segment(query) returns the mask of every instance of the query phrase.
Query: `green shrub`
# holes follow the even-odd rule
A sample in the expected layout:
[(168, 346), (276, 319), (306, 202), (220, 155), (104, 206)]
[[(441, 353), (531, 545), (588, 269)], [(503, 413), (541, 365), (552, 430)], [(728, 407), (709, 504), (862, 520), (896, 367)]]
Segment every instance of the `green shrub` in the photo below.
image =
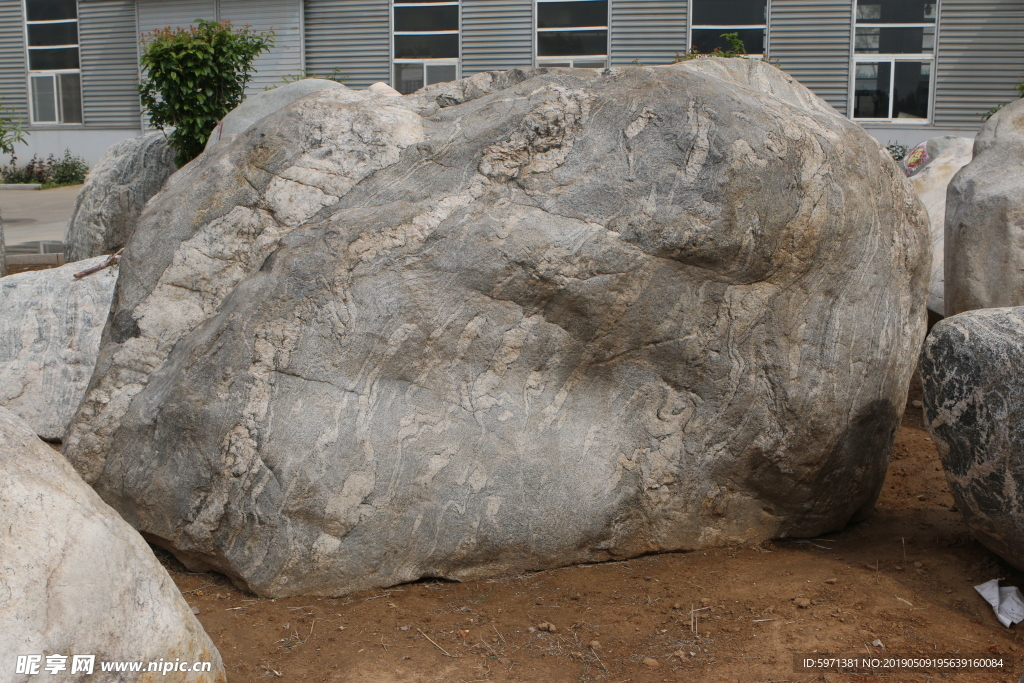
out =
[[(982, 116), (982, 120), (986, 121), (1003, 108), (1007, 104), (1000, 104), (985, 112)], [(1024, 81), (1013, 87), (1019, 92), (1019, 97), (1024, 98)]]
[(217, 123), (243, 100), (245, 88), (253, 72), (252, 63), (257, 56), (273, 45), (273, 33), (256, 33), (246, 28), (232, 30), (230, 23), (197, 20), (197, 27), (185, 29), (161, 29), (146, 35), (140, 63), (145, 72), (143, 81), (139, 85), (140, 99), (152, 125), (162, 129), (175, 128), (168, 136), (169, 145), (176, 151), (176, 163), (180, 167), (200, 154)]
[(0, 105), (0, 153), (14, 155), (14, 144), (26, 142), (24, 138), (27, 134), (23, 129), (23, 123), (21, 117), (15, 115), (13, 111)]
[(0, 180), (5, 183), (37, 183), (42, 184), (44, 188), (82, 184), (89, 169), (82, 157), (74, 156), (66, 149), (62, 158), (58, 159), (52, 154), (44, 161), (35, 156), (23, 167), (18, 167), (16, 157), (12, 157), (10, 166), (0, 167)]
[[(702, 53), (695, 47), (685, 54), (676, 53), (673, 63), (678, 63), (695, 59), (706, 57), (740, 58), (749, 59), (744, 42), (736, 31), (729, 33), (724, 33), (720, 35), (730, 46), (727, 50), (720, 47), (716, 47), (709, 53)], [(773, 60), (766, 57), (762, 57), (757, 60), (771, 64), (778, 67), (778, 60)]]

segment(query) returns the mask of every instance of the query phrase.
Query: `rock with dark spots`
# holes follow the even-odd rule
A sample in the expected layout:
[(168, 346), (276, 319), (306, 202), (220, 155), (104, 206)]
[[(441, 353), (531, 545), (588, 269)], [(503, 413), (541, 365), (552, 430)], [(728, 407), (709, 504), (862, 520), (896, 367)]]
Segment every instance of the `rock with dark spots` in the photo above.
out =
[(945, 230), (945, 296), (946, 316), (981, 308), (1024, 306), (1024, 98), (1003, 108), (983, 125), (975, 140), (972, 160), (950, 182), (947, 195)]
[(107, 261), (103, 256), (56, 268), (9, 275), (0, 282), (0, 407), (6, 408), (30, 425), (37, 435), (48, 440), (61, 440), (82, 399), (96, 363), (101, 334), (109, 312), (118, 270), (116, 266), (79, 279), (74, 278), (75, 273)]
[[(957, 172), (971, 161), (973, 144), (971, 139), (946, 136), (938, 139), (934, 147), (941, 147), (941, 151), (916, 168), (910, 179), (912, 186), (928, 212), (930, 227), (932, 258), (932, 273), (929, 286), (927, 307), (940, 316), (945, 315), (944, 294), (944, 245), (946, 200), (948, 185)], [(918, 146), (928, 149), (930, 140)]]
[[(38, 439), (30, 428), (8, 411), (0, 407), (0, 514), (4, 527), (0, 539), (0, 659), (5, 665), (3, 681), (25, 683), (50, 677), (45, 670), (47, 660), (44, 656), (36, 673), (15, 671), (16, 658), (27, 655), (63, 655), (65, 667), (59, 678), (114, 683), (151, 683), (162, 679), (190, 683), (221, 683), (226, 680), (220, 655), (173, 582), (142, 537), (124, 521), (81, 478), (60, 454)], [(208, 662), (209, 671), (163, 673), (103, 673), (100, 662), (127, 661), (159, 661)], [(94, 655), (93, 672), (74, 675), (74, 655)]]
[(208, 139), (205, 148), (208, 152), (215, 145), (232, 140), (260, 119), (290, 104), (296, 100), (309, 94), (327, 89), (342, 89), (349, 92), (353, 99), (362, 96), (338, 82), (324, 79), (308, 78), (284, 84), (249, 96), (219, 122)]
[(194, 568), (213, 567), (262, 595), (337, 594), (429, 576), (466, 579), (647, 553), (824, 533), (871, 509), (881, 485), (925, 325), (929, 255), (926, 216), (882, 145), (779, 70), (761, 62), (734, 59), (605, 70), (540, 69), (481, 74), (402, 97), (372, 95), (353, 101), (340, 90), (316, 92), (271, 115), (179, 171), (149, 205), (128, 247), (96, 372), (64, 447), (75, 466), (129, 521)]
[(920, 364), (924, 393), (924, 414), (926, 424), (940, 455), (955, 502), (974, 536), (986, 546), (1019, 569), (1024, 569), (1024, 444), (1024, 327), (1024, 307), (969, 311), (946, 319), (934, 326), (926, 341)]
[(65, 257), (68, 263), (115, 252), (126, 244), (147, 201), (159, 191), (165, 181), (176, 169), (174, 154), (162, 132), (157, 131), (119, 142), (110, 147), (90, 171), (76, 201), (65, 236)]

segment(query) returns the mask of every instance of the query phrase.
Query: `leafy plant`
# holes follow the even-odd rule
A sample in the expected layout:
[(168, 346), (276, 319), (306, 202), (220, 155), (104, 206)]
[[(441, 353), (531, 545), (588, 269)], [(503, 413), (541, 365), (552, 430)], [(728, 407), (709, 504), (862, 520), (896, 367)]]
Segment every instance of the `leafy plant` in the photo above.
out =
[(152, 124), (161, 129), (173, 128), (168, 137), (169, 144), (176, 153), (176, 163), (180, 167), (201, 153), (210, 134), (220, 120), (243, 100), (245, 88), (253, 72), (252, 63), (258, 55), (273, 46), (273, 31), (258, 34), (247, 27), (233, 29), (229, 22), (216, 22), (197, 19), (195, 27), (184, 29), (164, 28), (145, 35), (140, 63), (145, 72), (143, 81), (138, 86), (142, 104)]
[(23, 119), (12, 110), (6, 107), (0, 106), (0, 153), (14, 155), (14, 145), (18, 143), (25, 143), (25, 137), (28, 133), (23, 130)]
[[(986, 112), (982, 116), (982, 120), (986, 121), (1003, 108), (1007, 104), (1003, 103), (996, 106)], [(1024, 98), (1024, 81), (1013, 87), (1019, 92), (1019, 97)]]
[(891, 143), (886, 146), (886, 148), (894, 160), (895, 161), (902, 161), (905, 157), (909, 149), (908, 147), (897, 143)]
[(44, 189), (63, 186), (80, 184), (84, 182), (88, 168), (83, 158), (73, 155), (66, 149), (62, 158), (58, 159), (52, 154), (44, 161), (35, 156), (23, 167), (17, 167), (17, 157), (12, 157), (10, 166), (0, 167), (0, 178), (5, 183), (17, 183), (42, 184)]
[[(729, 49), (723, 49), (717, 45), (710, 53), (702, 53), (699, 49), (695, 47), (685, 54), (676, 53), (673, 63), (677, 63), (705, 57), (717, 57), (750, 59), (747, 53), (744, 41), (740, 38), (737, 32), (724, 33), (719, 36), (729, 43)], [(778, 60), (772, 60), (766, 57), (762, 57), (758, 60), (777, 66), (778, 66)]]

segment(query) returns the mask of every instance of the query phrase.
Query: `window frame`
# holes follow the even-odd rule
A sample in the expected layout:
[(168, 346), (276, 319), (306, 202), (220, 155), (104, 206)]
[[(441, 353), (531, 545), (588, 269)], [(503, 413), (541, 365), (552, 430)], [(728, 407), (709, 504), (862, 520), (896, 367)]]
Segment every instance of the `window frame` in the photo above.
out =
[[(456, 81), (462, 76), (462, 0), (433, 0), (429, 2), (403, 2), (403, 0), (389, 0), (389, 48), (391, 60), (390, 71), (391, 86), (397, 90), (399, 82), (397, 77), (398, 73), (396, 66), (400, 64), (420, 64), (423, 70), (424, 87), (431, 84), (427, 82), (426, 74), (428, 65), (442, 65), (447, 66), (454, 65), (456, 69)], [(451, 6), (457, 7), (457, 29), (442, 31), (395, 31), (395, 10), (396, 6), (401, 7), (418, 7)], [(458, 56), (451, 58), (396, 58), (395, 53), (395, 35), (457, 35)]]
[[(933, 22), (916, 22), (896, 23), (877, 21), (857, 22), (857, 11), (860, 0), (852, 0), (850, 43), (850, 62), (847, 110), (849, 119), (858, 123), (895, 125), (900, 126), (921, 126), (934, 124), (936, 92), (935, 92), (940, 32), (942, 0), (934, 0), (935, 8), (935, 17)], [(857, 53), (857, 28), (934, 28), (933, 46), (931, 53)], [(927, 100), (928, 114), (927, 118), (901, 118), (894, 116), (895, 100), (894, 93), (897, 62), (910, 62), (929, 65), (929, 90)], [(862, 64), (890, 64), (888, 117), (856, 117), (856, 93), (857, 67)]]
[(765, 0), (765, 24), (737, 24), (729, 25), (693, 24), (694, 15), (693, 6), (699, 0), (690, 0), (687, 13), (686, 52), (689, 53), (693, 48), (693, 29), (721, 29), (723, 33), (733, 32), (738, 29), (753, 29), (762, 28), (764, 32), (764, 53), (749, 53), (745, 56), (754, 59), (761, 59), (770, 58), (771, 12), (771, 0)]
[[(585, 2), (589, 0), (533, 0), (532, 27), (532, 49), (533, 63), (535, 67), (542, 67), (569, 62), (572, 66), (576, 61), (587, 62), (604, 61), (604, 67), (582, 67), (586, 68), (606, 68), (610, 67), (611, 45), (611, 24), (612, 0), (608, 0), (607, 7), (606, 23), (602, 26), (570, 27), (560, 27), (548, 29), (538, 29), (539, 5), (554, 2)], [(555, 56), (539, 56), (539, 43), (538, 36), (539, 32), (558, 32), (589, 31), (602, 30), (606, 33), (605, 53), (601, 55)]]
[[(22, 16), (22, 28), (24, 39), (25, 61), (27, 94), (30, 126), (56, 127), (60, 126), (77, 127), (84, 126), (85, 120), (84, 99), (82, 91), (81, 45), (79, 0), (75, 0), (75, 18), (54, 20), (28, 20), (28, 0), (21, 0)], [(30, 47), (29, 26), (52, 24), (66, 24), (74, 22), (78, 41), (74, 44), (49, 45)], [(73, 48), (78, 51), (79, 68), (69, 69), (31, 69), (31, 52), (35, 49), (62, 49)], [(64, 74), (77, 74), (79, 78), (78, 100), (82, 121), (68, 122), (63, 120), (63, 110), (59, 76)], [(36, 119), (35, 93), (33, 79), (49, 76), (53, 84), (53, 102), (56, 121), (40, 121)]]

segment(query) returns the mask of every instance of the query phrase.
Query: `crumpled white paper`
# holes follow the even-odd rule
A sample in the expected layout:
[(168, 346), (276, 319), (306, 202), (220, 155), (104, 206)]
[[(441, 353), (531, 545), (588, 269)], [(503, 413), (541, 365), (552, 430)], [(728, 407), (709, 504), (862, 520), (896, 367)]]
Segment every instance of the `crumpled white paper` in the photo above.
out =
[(1024, 597), (1018, 587), (999, 587), (999, 579), (994, 579), (979, 585), (975, 586), (975, 590), (991, 605), (999, 621), (1006, 627), (1024, 621)]

